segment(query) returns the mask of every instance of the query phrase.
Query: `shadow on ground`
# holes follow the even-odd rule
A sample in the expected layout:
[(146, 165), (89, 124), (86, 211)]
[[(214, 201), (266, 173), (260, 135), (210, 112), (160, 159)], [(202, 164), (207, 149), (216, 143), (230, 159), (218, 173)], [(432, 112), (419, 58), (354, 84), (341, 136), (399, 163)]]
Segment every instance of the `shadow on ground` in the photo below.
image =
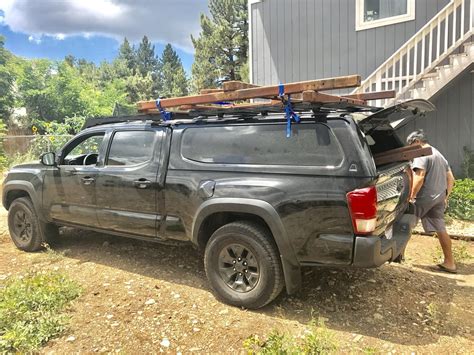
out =
[[(306, 324), (314, 317), (324, 317), (328, 328), (361, 334), (404, 345), (419, 345), (435, 343), (440, 335), (472, 337), (460, 324), (474, 330), (474, 321), (470, 315), (463, 311), (463, 307), (470, 307), (458, 302), (453, 306), (454, 298), (472, 299), (473, 287), (466, 285), (460, 275), (448, 276), (409, 266), (386, 265), (378, 269), (311, 269), (307, 268), (303, 270), (303, 288), (297, 295), (289, 296), (283, 293), (273, 303), (261, 310), (253, 312), (275, 317), (293, 320)], [(201, 254), (188, 245), (176, 246), (162, 245), (72, 229), (65, 229), (61, 239), (53, 248), (59, 252), (64, 252), (67, 257), (79, 260), (82, 263), (90, 262), (173, 283), (209, 290), (203, 267)], [(474, 264), (462, 266), (463, 274), (473, 274)]]

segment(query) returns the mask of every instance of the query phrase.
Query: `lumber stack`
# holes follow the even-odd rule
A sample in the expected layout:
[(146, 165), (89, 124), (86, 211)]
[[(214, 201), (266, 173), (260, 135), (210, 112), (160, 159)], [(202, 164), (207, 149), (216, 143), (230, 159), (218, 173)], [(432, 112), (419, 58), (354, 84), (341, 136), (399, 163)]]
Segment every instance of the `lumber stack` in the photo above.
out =
[[(210, 110), (215, 109), (221, 111), (227, 108), (234, 111), (239, 108), (246, 109), (268, 107), (283, 107), (280, 85), (261, 86), (235, 81), (224, 82), (222, 89), (209, 89), (201, 90), (200, 94), (188, 96), (160, 99), (160, 109), (165, 110), (173, 109), (181, 111), (186, 110)], [(345, 76), (283, 84), (284, 99), (291, 95), (292, 102), (299, 103), (306, 103), (323, 105), (344, 103), (349, 105), (366, 106), (368, 100), (391, 98), (395, 96), (395, 91), (385, 91), (374, 93), (341, 96), (328, 94), (320, 91), (325, 91), (358, 87), (361, 83), (361, 77), (357, 75)], [(156, 101), (143, 101), (138, 103), (138, 111), (147, 113), (157, 112), (157, 106)], [(245, 101), (251, 99), (266, 99), (269, 101), (262, 103), (250, 103)]]

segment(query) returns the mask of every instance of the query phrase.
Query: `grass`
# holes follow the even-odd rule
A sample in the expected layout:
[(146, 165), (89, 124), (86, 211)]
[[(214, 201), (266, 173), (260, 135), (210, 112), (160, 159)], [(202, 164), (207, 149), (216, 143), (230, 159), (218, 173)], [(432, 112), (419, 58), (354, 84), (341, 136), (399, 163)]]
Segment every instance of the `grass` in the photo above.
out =
[(81, 291), (78, 285), (63, 274), (57, 273), (46, 272), (31, 274), (11, 280), (0, 286), (0, 353), (19, 352), (32, 352), (38, 349), (50, 339), (60, 334), (67, 324), (68, 317), (62, 312), (72, 300), (78, 297)]
[[(474, 259), (474, 257), (469, 251), (467, 247), (467, 242), (459, 241), (456, 246), (453, 243), (452, 251), (455, 262), (463, 262), (468, 261)], [(435, 250), (433, 254), (432, 255), (434, 263), (438, 262), (443, 259), (443, 253), (441, 247), (438, 245)]]
[(432, 322), (438, 322), (441, 313), (440, 308), (436, 303), (432, 302), (427, 306), (427, 311), (429, 320)]
[(303, 335), (301, 341), (296, 341), (294, 337), (286, 333), (282, 333), (274, 329), (266, 338), (262, 339), (256, 335), (251, 336), (244, 341), (243, 345), (248, 354), (279, 354), (283, 355), (290, 354), (328, 354), (335, 353), (338, 348), (338, 344), (332, 332), (327, 329), (322, 321), (312, 321)]

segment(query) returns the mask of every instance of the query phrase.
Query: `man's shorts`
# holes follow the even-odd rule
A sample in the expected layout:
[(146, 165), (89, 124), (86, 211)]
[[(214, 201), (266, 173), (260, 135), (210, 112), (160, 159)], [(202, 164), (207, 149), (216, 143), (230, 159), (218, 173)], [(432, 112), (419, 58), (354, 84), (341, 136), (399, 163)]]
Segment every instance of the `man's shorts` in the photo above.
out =
[(439, 232), (446, 232), (446, 228), (444, 216), (446, 207), (445, 202), (445, 196), (444, 194), (433, 200), (426, 200), (424, 199), (416, 200), (415, 205), (415, 214), (417, 218), (421, 219), (424, 230), (426, 233)]

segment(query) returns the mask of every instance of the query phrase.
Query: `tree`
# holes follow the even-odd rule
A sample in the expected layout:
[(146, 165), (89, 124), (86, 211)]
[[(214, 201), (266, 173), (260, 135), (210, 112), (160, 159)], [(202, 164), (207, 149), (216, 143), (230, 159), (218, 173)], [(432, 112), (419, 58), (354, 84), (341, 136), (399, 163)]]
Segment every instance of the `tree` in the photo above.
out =
[(14, 78), (7, 65), (7, 61), (9, 61), (11, 55), (4, 47), (4, 37), (0, 36), (0, 120), (7, 121), (11, 113), (14, 106), (15, 98), (13, 87)]
[(169, 43), (165, 47), (161, 57), (159, 58), (157, 68), (157, 74), (156, 87), (157, 95), (164, 97), (183, 96), (188, 94), (188, 82), (181, 60), (176, 52)]
[(210, 17), (201, 13), (201, 31), (198, 38), (191, 37), (195, 50), (195, 61), (192, 68), (193, 78), (193, 86), (195, 90), (217, 87), (221, 80), (241, 80), (241, 68), (247, 63), (248, 53), (248, 36), (247, 38), (248, 24), (247, 4), (246, 0), (209, 0)]
[(126, 79), (126, 88), (128, 99), (130, 103), (135, 103), (142, 100), (150, 100), (156, 98), (153, 89), (153, 81), (152, 77), (150, 73), (143, 77), (141, 74), (138, 73)]
[(137, 50), (136, 55), (137, 66), (138, 70), (142, 77), (146, 77), (149, 73), (153, 74), (156, 68), (157, 64), (157, 60), (155, 56), (155, 48), (148, 39), (147, 36), (144, 36)]
[(64, 59), (65, 63), (72, 67), (74, 67), (76, 63), (76, 59), (73, 55), (69, 54), (70, 55), (66, 55)]
[[(136, 73), (137, 65), (137, 55), (135, 52), (134, 48), (130, 44), (126, 37), (124, 40), (119, 49), (119, 54), (117, 58), (118, 61), (122, 61), (129, 70), (131, 71), (132, 75)], [(145, 46), (143, 50), (146, 48)]]
[(23, 72), (18, 81), (18, 85), (20, 94), (20, 105), (25, 107), (28, 117), (30, 121), (35, 119), (48, 120), (56, 116), (54, 113), (56, 105), (56, 99), (51, 92), (50, 88), (53, 70), (53, 64), (51, 61), (44, 59), (36, 59), (25, 62)]

